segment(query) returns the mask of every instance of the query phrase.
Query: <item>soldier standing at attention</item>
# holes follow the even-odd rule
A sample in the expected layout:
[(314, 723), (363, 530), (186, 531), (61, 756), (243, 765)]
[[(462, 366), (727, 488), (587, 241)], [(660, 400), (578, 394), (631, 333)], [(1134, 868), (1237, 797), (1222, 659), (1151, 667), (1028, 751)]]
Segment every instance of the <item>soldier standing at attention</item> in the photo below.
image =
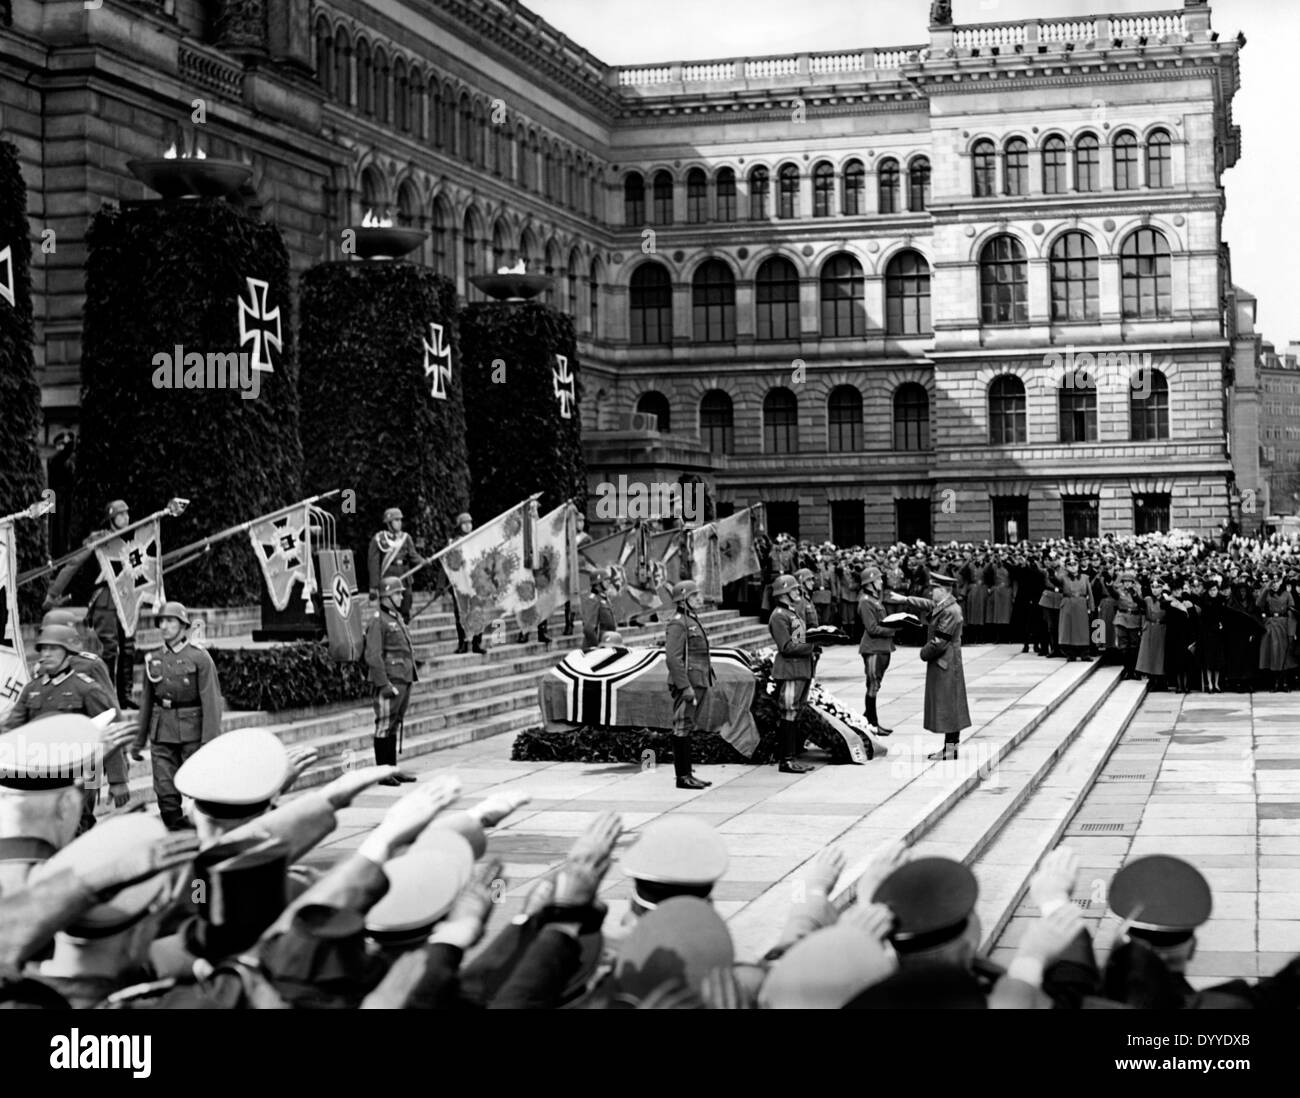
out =
[[(50, 625), (42, 629), (37, 641), (38, 675), (26, 684), (0, 728), (0, 732), (7, 732), (54, 713), (77, 713), (89, 717), (116, 710), (116, 700), (110, 686), (77, 667), (80, 654), (80, 639), (72, 626)], [(103, 777), (107, 777), (115, 806), (122, 807), (129, 799), (127, 764), (119, 750), (105, 756)], [(95, 823), (94, 810), (99, 791), (98, 786), (86, 785), (78, 834), (88, 831)]]
[(795, 575), (800, 584), (801, 608), (807, 629), (819, 628), (821, 624), (820, 616), (814, 601), (814, 595), (817, 585), (817, 579), (815, 574), (810, 568), (800, 568)]
[[(425, 562), (416, 550), (409, 535), (402, 530), (403, 514), (399, 508), (391, 507), (384, 511), (383, 519), (385, 528), (374, 535), (370, 542), (368, 556), (368, 571), (371, 601), (378, 600), (382, 579), (390, 576), (399, 577)], [(405, 621), (409, 622), (413, 599), (413, 581), (409, 577), (404, 581), (404, 592), (401, 602), (401, 612)]]
[[(461, 622), (458, 603), (453, 592), (452, 606), (458, 638), (458, 646), (455, 654), (463, 654), (471, 649)], [(448, 541), (449, 545), (460, 538), (465, 537), (473, 531), (474, 527), (472, 516), (468, 513), (461, 513), (456, 517), (457, 531)], [(479, 654), (485, 654), (482, 645), (482, 634), (478, 633), (472, 639), (472, 651)]]
[(960, 732), (971, 725), (961, 652), (963, 616), (951, 590), (956, 581), (952, 577), (931, 573), (931, 598), (909, 597), (890, 594), (886, 600), (929, 614), (927, 638), (919, 656), (927, 665), (923, 725), (927, 730), (944, 736), (943, 751), (926, 756), (931, 761), (957, 760)]
[[(136, 709), (131, 700), (134, 674), (134, 640), (127, 636), (117, 613), (106, 575), (100, 570), (86, 617), (87, 622), (100, 639), (102, 658), (112, 674), (120, 709)], [(61, 570), (49, 588), (45, 601), (45, 609), (56, 607), (67, 601), (64, 591), (76, 574), (94, 554), (92, 550), (82, 550)], [(112, 500), (106, 507), (104, 525), (86, 537), (86, 544), (130, 526), (129, 508), (124, 500)]]
[(777, 651), (770, 677), (778, 684), (778, 704), (780, 708), (780, 773), (807, 774), (812, 768), (794, 761), (799, 748), (797, 723), (805, 704), (812, 681), (815, 646), (806, 642), (806, 625), (798, 600), (798, 582), (793, 575), (784, 574), (777, 577), (772, 586), (772, 595), (775, 605), (768, 623)]
[(865, 715), (880, 736), (890, 736), (893, 730), (881, 726), (877, 712), (877, 696), (895, 647), (895, 629), (882, 623), (888, 612), (881, 601), (883, 578), (879, 568), (869, 567), (860, 572), (861, 594), (859, 601), (859, 612), (863, 628), (863, 634), (859, 650), (863, 660), (866, 680)]
[(696, 615), (704, 602), (695, 581), (683, 580), (674, 585), (670, 593), (677, 611), (666, 628), (665, 654), (669, 679), (669, 690), (673, 700), (673, 750), (677, 788), (697, 790), (708, 787), (712, 783), (694, 777), (692, 772), (690, 736), (695, 730), (695, 707), (715, 681), (706, 631)]
[(147, 740), (149, 744), (155, 791), (162, 820), (172, 832), (189, 829), (183, 813), (181, 798), (174, 781), (176, 772), (187, 759), (221, 732), (222, 699), (216, 667), (206, 650), (190, 642), (187, 635), (191, 622), (187, 609), (178, 601), (167, 601), (155, 616), (165, 644), (146, 658), (144, 689), (139, 723), (132, 755), (138, 761)]
[[(379, 611), (368, 623), (365, 635), (365, 657), (370, 681), (375, 687), (374, 707), (376, 719), (373, 742), (376, 765), (397, 765), (398, 743), (410, 697), (412, 685), (418, 678), (412, 642), (399, 608), (404, 586), (395, 576), (382, 580)], [(399, 773), (378, 783), (393, 786), (416, 780), (413, 776)]]

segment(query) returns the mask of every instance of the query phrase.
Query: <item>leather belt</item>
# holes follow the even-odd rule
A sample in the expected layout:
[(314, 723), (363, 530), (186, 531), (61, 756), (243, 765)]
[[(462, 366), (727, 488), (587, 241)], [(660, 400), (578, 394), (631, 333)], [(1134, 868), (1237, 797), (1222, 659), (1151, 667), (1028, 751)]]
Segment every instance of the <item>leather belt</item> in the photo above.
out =
[(171, 699), (158, 699), (158, 704), (165, 709), (181, 712), (186, 711), (192, 711), (201, 709), (201, 705), (186, 705), (178, 704)]

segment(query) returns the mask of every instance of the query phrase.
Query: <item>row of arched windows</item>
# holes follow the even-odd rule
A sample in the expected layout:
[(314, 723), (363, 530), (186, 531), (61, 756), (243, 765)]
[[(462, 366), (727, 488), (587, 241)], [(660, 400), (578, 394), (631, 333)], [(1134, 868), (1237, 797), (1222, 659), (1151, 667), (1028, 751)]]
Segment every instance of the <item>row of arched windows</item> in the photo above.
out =
[[(797, 164), (785, 163), (776, 170), (774, 197), (770, 168), (757, 164), (748, 173), (748, 199), (745, 209), (738, 207), (736, 175), (731, 167), (718, 168), (711, 181), (703, 168), (691, 168), (686, 175), (686, 222), (691, 224), (744, 220), (795, 219), (804, 215), (800, 199), (801, 173)], [(849, 216), (865, 213), (866, 172), (861, 160), (847, 161), (839, 174), (841, 185), (838, 202), (836, 196), (836, 172), (830, 161), (820, 161), (811, 169), (811, 217), (832, 217), (837, 211)], [(925, 210), (930, 202), (930, 161), (924, 156), (914, 158), (904, 171), (896, 159), (886, 158), (877, 165), (878, 209), (881, 213)], [(670, 225), (674, 220), (674, 175), (664, 168), (654, 173), (648, 182), (640, 172), (630, 172), (624, 179), (624, 219), (627, 226)]]
[(480, 98), (442, 78), (435, 72), (399, 55), (391, 59), (382, 44), (373, 46), (361, 35), (354, 40), (342, 25), (333, 33), (323, 17), (316, 24), (317, 80), (328, 97), (398, 131), (429, 142), (430, 146), (589, 217), (599, 217), (600, 170), (595, 160), (510, 116), (504, 104)]
[[(1042, 193), (1053, 194), (1094, 192), (1103, 190), (1101, 144), (1096, 134), (1086, 132), (1075, 138), (1072, 148), (1060, 134), (1049, 135), (1040, 142)], [(1160, 189), (1172, 187), (1172, 141), (1167, 130), (1157, 129), (1148, 134), (1143, 144), (1131, 130), (1118, 131), (1111, 139), (1112, 167), (1111, 185), (1114, 190)], [(999, 196), (1022, 196), (1030, 194), (1030, 148), (1025, 138), (1013, 137), (1004, 142), (1000, 151), (991, 139), (980, 139), (971, 147), (972, 169), (972, 192), (975, 198)]]
[[(1027, 443), (1026, 393), (1023, 381), (1014, 375), (1003, 375), (993, 380), (988, 389), (989, 444), (1015, 445)], [(931, 448), (929, 395), (922, 384), (910, 382), (897, 386), (892, 397), (892, 443), (895, 451), (925, 451)], [(1142, 442), (1169, 439), (1169, 392), (1166, 377), (1158, 371), (1149, 371), (1149, 382), (1129, 394), (1130, 441)], [(826, 403), (829, 453), (859, 452), (863, 450), (863, 399), (860, 391), (852, 385), (841, 385), (831, 390)], [(1058, 442), (1097, 442), (1097, 388), (1074, 383), (1068, 377), (1058, 387)], [(787, 387), (769, 389), (763, 401), (763, 453), (799, 453), (798, 399)], [(715, 455), (735, 453), (734, 410), (730, 395), (717, 389), (704, 393), (699, 405), (699, 437)], [(671, 432), (671, 412), (667, 396), (654, 390), (640, 395), (635, 411), (657, 416), (659, 431)]]

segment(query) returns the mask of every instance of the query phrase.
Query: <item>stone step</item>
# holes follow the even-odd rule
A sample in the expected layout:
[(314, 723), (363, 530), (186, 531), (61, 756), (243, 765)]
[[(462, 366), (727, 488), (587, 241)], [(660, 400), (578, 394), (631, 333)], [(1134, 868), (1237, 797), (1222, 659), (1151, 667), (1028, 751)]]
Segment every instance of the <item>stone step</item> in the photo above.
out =
[[(983, 949), (991, 954), (1027, 892), (1030, 879), (1045, 855), (1060, 844), (1073, 816), (1101, 773), (1115, 747), (1143, 701), (1147, 689), (1143, 682), (1117, 683), (1105, 703), (1059, 756), (1054, 766), (994, 839), (971, 863), (981, 883), (977, 911), (984, 937)], [(1080, 881), (1079, 887), (1090, 888), (1090, 882)], [(1095, 914), (1104, 914), (1104, 904)]]

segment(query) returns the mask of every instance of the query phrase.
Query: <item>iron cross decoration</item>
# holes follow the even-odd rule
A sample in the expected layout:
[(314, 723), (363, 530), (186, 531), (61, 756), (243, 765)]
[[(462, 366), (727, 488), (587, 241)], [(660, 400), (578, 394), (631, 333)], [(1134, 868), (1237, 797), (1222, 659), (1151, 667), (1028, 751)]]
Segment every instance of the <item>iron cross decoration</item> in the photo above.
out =
[[(241, 346), (251, 341), (253, 345), (252, 358), (252, 369), (264, 372), (272, 372), (272, 364), (268, 348), (272, 347), (278, 351), (282, 349), (282, 333), (279, 307), (268, 311), (267, 302), (269, 284), (265, 281), (248, 277), (249, 302), (238, 297), (239, 342)], [(261, 323), (252, 326), (248, 325), (249, 320)], [(274, 323), (274, 333), (270, 328)]]
[(441, 324), (430, 322), (431, 343), (428, 339), (423, 341), (424, 355), (424, 372), (427, 377), (432, 377), (431, 396), (436, 399), (447, 400), (447, 387), (451, 378), (451, 356), (450, 347), (444, 343), (444, 330)]
[(553, 369), (553, 381), (555, 394), (560, 403), (560, 414), (562, 418), (567, 419), (571, 418), (572, 405), (576, 400), (575, 379), (569, 370), (568, 357), (556, 354), (556, 365)]

